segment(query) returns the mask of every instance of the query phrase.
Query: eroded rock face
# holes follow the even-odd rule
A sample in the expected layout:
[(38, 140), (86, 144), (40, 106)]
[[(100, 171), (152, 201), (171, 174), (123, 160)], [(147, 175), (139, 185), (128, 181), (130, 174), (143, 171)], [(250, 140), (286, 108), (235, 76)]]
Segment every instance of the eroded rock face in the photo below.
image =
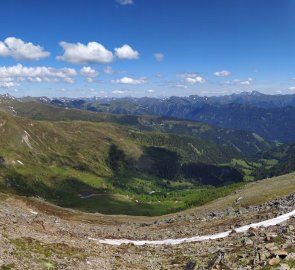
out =
[(116, 238), (141, 239), (153, 239), (180, 238), (186, 236), (201, 235), (226, 231), (241, 225), (259, 221), (282, 214), (295, 209), (295, 196), (292, 195), (257, 206), (249, 207), (241, 211), (235, 207), (221, 211), (205, 213), (182, 213), (156, 219), (139, 219), (119, 217), (109, 217), (97, 215), (78, 214), (74, 211), (66, 211), (60, 208), (50, 208), (47, 204), (37, 201), (39, 205), (35, 203), (31, 205), (20, 199), (0, 195), (0, 266), (15, 269), (136, 269), (187, 269), (229, 269), (233, 270), (244, 269), (293, 269), (295, 260), (295, 217), (281, 224), (264, 228), (251, 228), (245, 233), (231, 233), (227, 238), (193, 243), (188, 243), (172, 246), (135, 246), (130, 244), (118, 246), (103, 245), (92, 239)]

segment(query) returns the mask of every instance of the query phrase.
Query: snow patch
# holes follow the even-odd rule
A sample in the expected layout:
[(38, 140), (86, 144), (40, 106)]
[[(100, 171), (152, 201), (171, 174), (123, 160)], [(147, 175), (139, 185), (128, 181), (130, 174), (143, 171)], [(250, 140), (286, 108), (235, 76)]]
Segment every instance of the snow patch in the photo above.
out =
[(32, 146), (30, 142), (30, 138), (31, 138), (28, 132), (24, 130), (24, 134), (23, 132), (21, 143), (25, 143), (31, 150), (32, 148)]
[[(105, 239), (103, 240), (91, 238), (88, 239), (97, 241), (102, 244), (113, 245), (117, 246), (123, 244), (133, 244), (137, 246), (146, 245), (175, 245), (185, 243), (195, 242), (199, 242), (208, 240), (219, 239), (227, 237), (231, 234), (232, 231), (227, 231), (223, 232), (209, 235), (200, 236), (196, 236), (188, 238), (171, 239), (157, 240), (140, 240), (118, 239)], [(246, 232), (249, 228), (253, 228), (273, 226), (281, 223), (288, 220), (290, 217), (295, 216), (295, 210), (271, 219), (260, 222), (242, 226), (234, 229), (235, 232), (240, 233)]]
[(39, 212), (34, 211), (31, 209), (29, 209), (29, 212), (35, 215), (39, 214), (37, 213)]
[(21, 165), (25, 165), (24, 164), (22, 161), (18, 160), (15, 161)]

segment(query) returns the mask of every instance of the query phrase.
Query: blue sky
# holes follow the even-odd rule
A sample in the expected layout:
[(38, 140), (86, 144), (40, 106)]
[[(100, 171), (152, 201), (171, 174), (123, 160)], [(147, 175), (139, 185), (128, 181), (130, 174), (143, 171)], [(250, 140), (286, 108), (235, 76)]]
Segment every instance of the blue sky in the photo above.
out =
[(184, 96), (192, 94), (205, 95), (222, 95), (245, 91), (257, 90), (266, 93), (295, 93), (295, 4), (294, 0), (71, 0), (55, 1), (12, 0), (1, 3), (0, 20), (0, 93), (9, 93), (19, 96), (29, 95), (40, 96), (68, 96), (72, 97), (87, 96)]

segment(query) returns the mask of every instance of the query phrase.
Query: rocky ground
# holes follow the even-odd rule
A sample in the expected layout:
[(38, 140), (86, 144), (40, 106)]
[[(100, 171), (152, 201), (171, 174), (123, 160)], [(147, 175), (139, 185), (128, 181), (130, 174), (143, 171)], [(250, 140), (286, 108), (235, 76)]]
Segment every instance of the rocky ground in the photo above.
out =
[[(5, 195), (1, 195), (0, 206), (0, 269), (188, 269), (295, 269), (295, 218), (290, 218), (287, 222), (266, 228), (250, 229), (247, 233), (241, 234), (235, 233), (234, 228), (242, 225), (264, 220), (295, 210), (295, 193), (257, 206), (241, 207), (238, 197), (232, 206), (216, 211), (190, 211), (159, 218), (141, 218), (115, 217), (81, 213), (56, 207), (41, 201)], [(229, 228), (234, 231), (228, 238), (169, 246), (135, 246), (131, 244), (118, 246), (103, 245), (91, 238), (100, 239), (108, 238), (149, 239), (181, 238), (227, 231)]]

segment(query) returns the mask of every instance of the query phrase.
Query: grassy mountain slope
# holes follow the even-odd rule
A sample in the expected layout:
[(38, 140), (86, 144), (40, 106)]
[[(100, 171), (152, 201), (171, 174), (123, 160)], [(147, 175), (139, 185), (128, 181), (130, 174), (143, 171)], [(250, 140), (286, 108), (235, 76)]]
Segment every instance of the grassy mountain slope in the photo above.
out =
[(106, 113), (98, 113), (74, 109), (67, 109), (37, 102), (32, 101), (26, 102), (21, 102), (9, 99), (0, 103), (0, 110), (9, 111), (21, 116), (39, 120), (61, 121), (68, 120), (77, 120), (97, 122), (111, 122), (126, 125), (145, 131), (152, 131), (176, 134), (189, 136), (198, 139), (210, 141), (223, 146), (233, 148), (241, 154), (249, 157), (254, 156), (257, 152), (264, 151), (270, 148), (270, 144), (260, 136), (251, 132), (218, 128), (199, 122), (176, 119), (166, 117), (148, 116), (117, 115)]
[[(5, 190), (22, 194), (40, 196), (61, 205), (94, 212), (156, 215), (175, 211), (206, 202), (214, 198), (222, 196), (240, 184), (242, 180), (252, 180), (256, 177), (261, 178), (262, 172), (275, 168), (282, 161), (270, 156), (265, 156), (272, 145), (255, 133), (217, 128), (201, 123), (164, 117), (148, 116), (116, 115), (62, 108), (33, 101), (23, 102), (8, 97), (0, 102), (0, 110), (5, 111), (0, 118), (0, 127), (3, 139), (0, 143), (0, 159), (2, 186)], [(293, 170), (289, 165), (286, 170), (282, 170), (274, 175), (282, 174)], [(281, 152), (278, 147), (268, 153)]]
[(268, 166), (260, 168), (257, 169), (255, 173), (257, 178), (260, 179), (277, 176), (278, 175), (282, 175), (289, 172), (295, 171), (295, 145), (293, 144), (288, 144), (290, 145), (284, 144), (286, 145), (280, 145), (271, 149), (267, 151), (261, 155), (261, 158), (265, 160), (272, 160), (272, 166)]
[(240, 153), (233, 149), (191, 137), (140, 130), (112, 123), (101, 122), (97, 123), (85, 121), (39, 121), (15, 116), (5, 113), (0, 113), (0, 131), (1, 135), (0, 150), (0, 167), (1, 189), (7, 192), (15, 192), (22, 195), (39, 196), (63, 206), (71, 207), (94, 212), (140, 214), (151, 215), (167, 213), (203, 203), (216, 197), (226, 194), (235, 188), (237, 184), (242, 181), (242, 174), (232, 167), (224, 165)]

